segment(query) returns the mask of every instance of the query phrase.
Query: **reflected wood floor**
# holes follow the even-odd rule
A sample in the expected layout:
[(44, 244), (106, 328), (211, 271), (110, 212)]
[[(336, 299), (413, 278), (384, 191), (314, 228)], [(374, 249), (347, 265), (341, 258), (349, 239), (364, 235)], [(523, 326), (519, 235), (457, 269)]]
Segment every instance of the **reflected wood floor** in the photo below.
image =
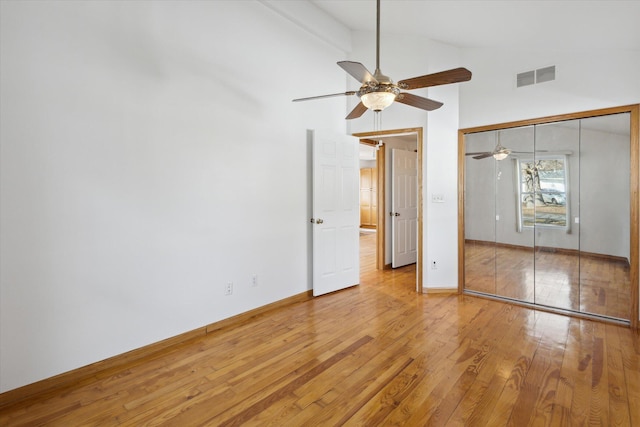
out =
[(465, 285), (467, 289), (516, 299), (537, 304), (628, 320), (630, 319), (630, 298), (631, 292), (629, 264), (618, 260), (588, 256), (581, 257), (576, 254), (538, 250), (534, 252), (533, 248), (508, 247), (483, 243), (469, 243), (465, 244)]
[(366, 267), (369, 261), (363, 260), (362, 285), (259, 315), (249, 321), (201, 337), (155, 357), (97, 377), (92, 382), (60, 391), (57, 396), (33, 400), (0, 413), (0, 425), (105, 426), (129, 425), (210, 426), (336, 426), (421, 425), (446, 426), (611, 425), (640, 427), (640, 348), (638, 336), (627, 328), (538, 311), (481, 298), (438, 294), (431, 296), (415, 294), (415, 267), (382, 272)]

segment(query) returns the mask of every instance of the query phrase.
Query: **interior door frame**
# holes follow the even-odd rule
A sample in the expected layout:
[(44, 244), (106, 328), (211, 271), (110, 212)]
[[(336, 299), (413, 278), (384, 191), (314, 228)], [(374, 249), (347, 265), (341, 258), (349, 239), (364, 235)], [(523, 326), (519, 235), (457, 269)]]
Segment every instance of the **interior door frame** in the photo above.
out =
[[(418, 223), (416, 275), (416, 289), (418, 293), (423, 293), (423, 262), (422, 258), (423, 250), (423, 127), (410, 128), (353, 133), (352, 135), (360, 139), (360, 143), (367, 144), (371, 144), (366, 139), (374, 139), (377, 137), (384, 137), (406, 135), (416, 135), (416, 140), (418, 163), (417, 167), (418, 215)], [(385, 166), (385, 150), (379, 150), (376, 155), (377, 181), (377, 194), (378, 200), (377, 204), (376, 249), (376, 268), (381, 270), (392, 267), (385, 264), (386, 254), (386, 228), (385, 224), (387, 208), (386, 201), (385, 180), (387, 172)]]
[[(640, 285), (639, 281), (640, 257), (640, 156), (640, 103), (625, 106), (608, 108), (539, 118), (463, 129), (458, 130), (458, 294), (464, 294), (465, 273), (464, 260), (465, 226), (464, 222), (465, 212), (464, 206), (465, 190), (465, 135), (470, 133), (488, 131), (543, 124), (622, 113), (630, 113), (630, 257), (630, 327), (635, 330), (640, 330), (640, 314), (639, 301)], [(577, 317), (583, 317), (593, 319), (593, 316), (575, 312), (570, 315)], [(544, 306), (534, 306), (539, 310), (546, 310)]]

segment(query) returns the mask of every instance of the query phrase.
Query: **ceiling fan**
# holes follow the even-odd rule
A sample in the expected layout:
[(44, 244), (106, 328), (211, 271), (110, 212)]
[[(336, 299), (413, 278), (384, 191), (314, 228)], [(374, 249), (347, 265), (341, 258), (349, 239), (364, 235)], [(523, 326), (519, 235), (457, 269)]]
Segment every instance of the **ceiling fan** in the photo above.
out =
[(362, 63), (350, 61), (341, 61), (337, 63), (343, 69), (361, 83), (360, 90), (354, 91), (294, 99), (294, 102), (318, 99), (337, 96), (344, 96), (357, 95), (360, 99), (359, 104), (346, 116), (347, 120), (358, 118), (369, 109), (378, 112), (383, 110), (395, 101), (428, 111), (434, 110), (441, 107), (443, 103), (402, 91), (467, 81), (471, 80), (471, 72), (464, 68), (457, 68), (449, 70), (402, 80), (396, 84), (387, 76), (383, 75), (380, 69), (380, 0), (377, 0), (376, 51), (376, 68), (372, 75)]
[[(472, 159), (482, 159), (486, 158), (493, 157), (497, 160), (503, 160), (508, 157), (509, 154), (531, 154), (531, 152), (526, 152), (514, 151), (505, 147), (501, 145), (500, 140), (500, 132), (496, 132), (496, 145), (493, 151), (475, 152), (465, 153), (466, 156), (473, 156)], [(546, 150), (536, 150), (536, 152), (546, 152)]]
[(498, 141), (496, 146), (493, 151), (465, 153), (466, 156), (473, 156), (472, 159), (482, 159), (486, 158), (493, 157), (497, 160), (504, 160), (508, 155), (512, 153), (512, 151), (502, 146), (499, 141), (499, 135), (498, 137)]

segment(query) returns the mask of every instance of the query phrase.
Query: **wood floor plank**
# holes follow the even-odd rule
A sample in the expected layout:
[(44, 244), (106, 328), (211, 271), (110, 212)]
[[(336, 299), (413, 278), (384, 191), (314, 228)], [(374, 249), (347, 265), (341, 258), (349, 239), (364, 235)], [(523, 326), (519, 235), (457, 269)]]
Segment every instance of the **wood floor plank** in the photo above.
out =
[(590, 408), (592, 389), (592, 379), (593, 371), (592, 367), (593, 353), (593, 329), (595, 325), (591, 322), (579, 321), (579, 329), (570, 331), (571, 338), (575, 340), (576, 352), (572, 354), (568, 353), (565, 348), (565, 357), (570, 357), (574, 369), (567, 372), (567, 376), (573, 384), (573, 397), (571, 402), (570, 415), (571, 425), (585, 425), (588, 423)]
[(605, 325), (607, 348), (606, 369), (608, 373), (609, 411), (609, 423), (616, 426), (625, 425), (630, 425), (631, 421), (626, 402), (628, 401), (627, 390), (624, 378), (624, 371), (623, 362), (617, 330), (609, 325)]
[(222, 426), (229, 426), (242, 425), (244, 421), (253, 417), (279, 400), (284, 396), (290, 395), (301, 385), (309, 381), (330, 367), (373, 339), (371, 336), (363, 336), (348, 347), (298, 377), (259, 401), (219, 425)]
[(370, 391), (361, 398), (360, 403), (355, 405), (338, 420), (337, 425), (342, 425), (348, 422), (357, 425), (368, 423), (375, 425), (379, 424), (397, 405), (398, 400), (410, 389), (417, 370), (424, 375), (423, 365), (411, 358), (399, 359), (399, 365), (398, 369), (392, 372), (384, 381), (373, 384)]
[(591, 400), (589, 422), (590, 425), (603, 425), (609, 423), (609, 404), (608, 381), (608, 372), (606, 362), (608, 350), (604, 345), (605, 340), (604, 333), (605, 324), (594, 324), (594, 332), (593, 353), (592, 364), (592, 385)]
[(624, 383), (626, 387), (627, 399), (627, 406), (630, 411), (630, 425), (640, 425), (640, 411), (636, 410), (640, 407), (640, 334), (634, 334), (619, 328), (613, 328), (618, 334), (618, 339), (620, 343), (620, 348), (624, 373)]
[(575, 338), (579, 331), (580, 319), (571, 318), (569, 322), (567, 338), (564, 346), (560, 371), (553, 410), (551, 416), (551, 426), (563, 426), (570, 425), (571, 420), (570, 418), (575, 382), (574, 377), (580, 374), (574, 362), (579, 358), (579, 353)]
[(525, 379), (529, 371), (535, 351), (538, 347), (539, 341), (529, 328), (534, 327), (540, 316), (529, 314), (524, 319), (516, 333), (511, 338), (513, 341), (513, 346), (511, 350), (507, 352), (505, 367), (509, 372), (505, 372), (507, 378), (495, 404), (488, 425), (519, 425), (515, 423), (517, 419), (519, 423), (528, 422), (528, 418), (523, 420), (517, 416), (530, 415), (530, 411), (526, 408), (521, 406), (519, 410), (525, 409), (526, 414), (513, 414), (515, 406), (524, 387)]
[[(344, 368), (338, 375), (346, 379), (338, 384), (332, 378), (328, 378), (326, 384), (322, 384), (323, 387), (331, 387), (337, 399), (325, 406), (324, 416), (313, 421), (331, 425), (342, 422), (347, 419), (374, 396), (383, 386), (387, 384), (403, 370), (405, 365), (410, 362), (412, 343), (424, 336), (424, 331), (418, 330), (400, 340), (379, 345), (362, 348), (357, 354), (352, 356), (353, 366)], [(297, 392), (303, 394), (310, 392), (302, 388)], [(318, 384), (309, 384), (308, 388), (316, 388)], [(399, 359), (398, 354), (405, 355)]]
[(483, 342), (483, 351), (487, 353), (483, 366), (478, 370), (478, 374), (474, 382), (467, 391), (453, 415), (449, 418), (448, 423), (455, 425), (486, 425), (496, 402), (497, 394), (503, 389), (507, 377), (500, 375), (499, 367), (507, 363), (506, 354), (512, 344), (507, 337), (513, 336), (518, 327), (518, 322), (514, 321), (523, 310), (517, 307), (505, 304), (502, 311), (502, 315), (507, 316), (510, 320), (504, 333), (497, 334), (493, 333), (488, 335)]

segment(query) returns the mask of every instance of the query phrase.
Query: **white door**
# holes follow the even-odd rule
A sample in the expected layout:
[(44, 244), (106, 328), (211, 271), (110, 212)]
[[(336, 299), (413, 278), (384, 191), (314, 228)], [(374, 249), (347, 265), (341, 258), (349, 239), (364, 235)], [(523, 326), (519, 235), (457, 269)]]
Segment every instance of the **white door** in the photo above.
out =
[(359, 169), (358, 140), (350, 136), (312, 130), (311, 137), (313, 156), (313, 216), (311, 220), (313, 229), (313, 295), (317, 296), (359, 284)]
[(417, 152), (393, 149), (392, 154), (392, 252), (392, 267), (394, 268), (415, 263), (417, 258)]

